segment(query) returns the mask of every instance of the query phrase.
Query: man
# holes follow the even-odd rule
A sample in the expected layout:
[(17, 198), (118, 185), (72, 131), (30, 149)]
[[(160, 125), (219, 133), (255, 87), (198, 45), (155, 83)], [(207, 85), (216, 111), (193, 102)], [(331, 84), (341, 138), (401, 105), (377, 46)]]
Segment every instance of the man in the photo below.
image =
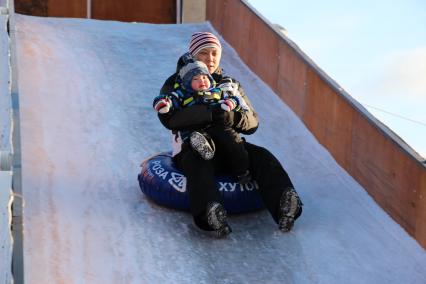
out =
[[(220, 43), (216, 36), (208, 32), (199, 32), (192, 35), (189, 47), (189, 52), (195, 59), (203, 62), (207, 67), (211, 75), (221, 88), (236, 93), (241, 96), (249, 107), (249, 110), (241, 113), (224, 111), (220, 109), (212, 109), (205, 105), (199, 105), (162, 114), (159, 113), (159, 119), (165, 127), (173, 131), (197, 129), (210, 125), (223, 125), (231, 127), (238, 133), (249, 135), (256, 131), (259, 124), (257, 115), (239, 83), (229, 76), (225, 76), (219, 66), (221, 58), (222, 48)], [(226, 212), (222, 204), (218, 190), (215, 183), (215, 173), (227, 171), (226, 155), (221, 154), (221, 149), (216, 149), (217, 153), (212, 160), (204, 160), (189, 147), (185, 147), (185, 144), (179, 144), (173, 160), (186, 176), (191, 211), (196, 225), (203, 230), (214, 231), (218, 237), (224, 237), (230, 233), (231, 229), (227, 221)], [(295, 220), (302, 214), (302, 203), (288, 175), (278, 160), (266, 149), (242, 140), (249, 157), (249, 170), (253, 179), (257, 182), (264, 203), (280, 230), (287, 232), (291, 230)], [(182, 56), (178, 61), (176, 73), (168, 78), (161, 89), (160, 94), (171, 93), (179, 84), (179, 70), (185, 64)]]

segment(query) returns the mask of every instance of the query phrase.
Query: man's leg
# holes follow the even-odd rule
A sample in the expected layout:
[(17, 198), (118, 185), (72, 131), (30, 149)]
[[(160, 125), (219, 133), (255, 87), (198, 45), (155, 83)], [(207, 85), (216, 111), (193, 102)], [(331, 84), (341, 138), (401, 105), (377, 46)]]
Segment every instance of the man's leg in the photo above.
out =
[(214, 165), (212, 161), (203, 159), (188, 146), (184, 144), (180, 153), (174, 157), (174, 161), (179, 169), (181, 169), (187, 180), (186, 189), (188, 193), (190, 201), (190, 208), (192, 215), (196, 216), (203, 212), (209, 202), (214, 201), (220, 202), (220, 196), (217, 190), (214, 177), (215, 173)]
[[(258, 183), (261, 196), (266, 207), (277, 224), (280, 223), (283, 213), (286, 214), (288, 210), (280, 210), (282, 206), (285, 206), (286, 201), (287, 194), (290, 190), (294, 191), (294, 187), (287, 173), (279, 162), (271, 152), (264, 148), (247, 142), (245, 142), (245, 147), (249, 155), (250, 163), (249, 169), (254, 180)], [(298, 205), (299, 205), (294, 215), (294, 220), (298, 218), (302, 211), (301, 203), (299, 197), (297, 196)], [(292, 197), (289, 195), (288, 200)]]
[(221, 237), (230, 233), (231, 231), (226, 221), (226, 212), (223, 207), (220, 195), (216, 187), (215, 176), (215, 166), (213, 160), (204, 160), (199, 154), (195, 152), (186, 144), (184, 144), (180, 153), (174, 157), (174, 161), (184, 174), (187, 179), (186, 189), (188, 192), (190, 203), (190, 209), (194, 219), (195, 224), (203, 230), (214, 231), (218, 232), (218, 236)]

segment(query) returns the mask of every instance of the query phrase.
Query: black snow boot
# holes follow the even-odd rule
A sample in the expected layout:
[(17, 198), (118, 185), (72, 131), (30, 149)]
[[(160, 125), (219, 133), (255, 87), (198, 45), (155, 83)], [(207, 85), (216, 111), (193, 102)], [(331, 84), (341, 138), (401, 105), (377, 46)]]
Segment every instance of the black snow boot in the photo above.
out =
[(225, 237), (231, 233), (232, 231), (230, 227), (227, 222), (227, 215), (226, 211), (222, 205), (220, 203), (216, 202), (211, 202), (207, 207), (207, 212), (206, 210), (207, 218), (207, 222), (211, 228), (215, 231), (216, 237), (221, 238)]
[(301, 214), (302, 206), (303, 205), (297, 193), (293, 188), (289, 188), (283, 192), (280, 199), (279, 210), (279, 221), (278, 225), (280, 230), (284, 232), (289, 232), (293, 227), (295, 219)]
[(205, 160), (209, 160), (213, 158), (215, 153), (215, 145), (212, 139), (205, 133), (201, 133), (199, 132), (195, 131), (191, 133), (190, 138), (190, 142), (192, 149), (199, 153), (201, 157)]

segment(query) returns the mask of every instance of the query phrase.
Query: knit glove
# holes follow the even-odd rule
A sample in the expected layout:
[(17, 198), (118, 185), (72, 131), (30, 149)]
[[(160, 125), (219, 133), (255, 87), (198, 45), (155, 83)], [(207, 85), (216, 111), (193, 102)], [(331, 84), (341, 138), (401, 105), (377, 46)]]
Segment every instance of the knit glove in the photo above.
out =
[(239, 92), (238, 91), (238, 86), (240, 86), (236, 83), (228, 82), (224, 83), (223, 83), (217, 86), (217, 88), (220, 88), (223, 92), (225, 96), (232, 96)]
[[(234, 83), (230, 81), (231, 82), (226, 82), (221, 84), (216, 87), (220, 88), (222, 92), (222, 95), (225, 100), (231, 98), (236, 102), (236, 106), (232, 109), (231, 110), (235, 109), (237, 111), (241, 111), (243, 112), (248, 111), (251, 109), (249, 107), (242, 96), (239, 90), (239, 85), (238, 83)], [(225, 107), (224, 110), (226, 110)]]
[(238, 108), (237, 110), (241, 112), (245, 112), (250, 110), (250, 108), (244, 99), (241, 95), (239, 91), (236, 91), (236, 92), (232, 98), (233, 99), (237, 101), (238, 101)]
[(169, 112), (172, 105), (172, 101), (167, 97), (164, 97), (154, 100), (153, 106), (156, 111), (162, 114), (167, 113)]
[(234, 110), (238, 110), (240, 105), (239, 106), (239, 101), (235, 99), (232, 97), (228, 97), (227, 99), (219, 101), (221, 107), (224, 111), (228, 112)]

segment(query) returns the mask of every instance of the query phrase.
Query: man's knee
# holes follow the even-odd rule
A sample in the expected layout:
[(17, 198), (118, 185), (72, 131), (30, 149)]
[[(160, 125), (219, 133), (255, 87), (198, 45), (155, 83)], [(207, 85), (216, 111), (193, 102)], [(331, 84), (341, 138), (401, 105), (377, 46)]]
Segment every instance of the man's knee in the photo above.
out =
[(245, 143), (245, 148), (250, 158), (250, 162), (253, 163), (270, 163), (271, 161), (276, 162), (276, 159), (272, 153), (267, 149), (263, 147), (259, 146), (246, 142)]

